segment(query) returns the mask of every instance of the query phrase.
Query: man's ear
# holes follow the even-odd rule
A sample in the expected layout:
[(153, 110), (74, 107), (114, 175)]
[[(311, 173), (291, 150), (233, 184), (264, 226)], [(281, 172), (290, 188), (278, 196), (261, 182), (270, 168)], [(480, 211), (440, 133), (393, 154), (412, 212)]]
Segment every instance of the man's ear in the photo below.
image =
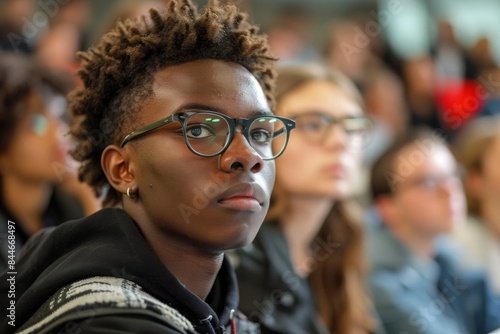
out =
[(375, 204), (380, 217), (384, 224), (391, 226), (394, 222), (398, 220), (396, 218), (397, 214), (397, 205), (395, 205), (394, 200), (391, 195), (381, 195), (375, 200)]
[(134, 168), (130, 161), (130, 154), (127, 154), (126, 149), (121, 148), (116, 145), (109, 145), (104, 150), (101, 156), (101, 166), (111, 186), (117, 191), (123, 194), (126, 194), (128, 188), (135, 189), (137, 188)]

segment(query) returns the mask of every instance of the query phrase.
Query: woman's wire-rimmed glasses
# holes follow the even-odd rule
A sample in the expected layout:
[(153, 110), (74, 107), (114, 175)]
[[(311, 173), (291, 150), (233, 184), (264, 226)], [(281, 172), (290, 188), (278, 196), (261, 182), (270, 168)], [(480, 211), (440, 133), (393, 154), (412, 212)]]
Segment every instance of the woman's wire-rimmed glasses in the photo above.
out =
[(340, 118), (336, 118), (324, 112), (307, 112), (290, 117), (296, 121), (297, 131), (310, 142), (318, 145), (324, 143), (331, 131), (334, 125), (339, 125), (348, 136), (349, 141), (357, 145), (362, 145), (366, 143), (371, 129), (372, 129), (372, 122), (367, 116), (349, 116)]
[(176, 113), (140, 128), (127, 135), (121, 142), (120, 147), (122, 147), (130, 141), (146, 134), (158, 128), (179, 121), (187, 147), (195, 154), (205, 157), (212, 157), (223, 153), (232, 142), (237, 126), (242, 125), (242, 133), (252, 148), (260, 155), (263, 160), (272, 160), (280, 156), (286, 148), (291, 130), (295, 129), (295, 121), (284, 117), (269, 115), (261, 115), (250, 118), (231, 118), (218, 112), (210, 111), (191, 111)]

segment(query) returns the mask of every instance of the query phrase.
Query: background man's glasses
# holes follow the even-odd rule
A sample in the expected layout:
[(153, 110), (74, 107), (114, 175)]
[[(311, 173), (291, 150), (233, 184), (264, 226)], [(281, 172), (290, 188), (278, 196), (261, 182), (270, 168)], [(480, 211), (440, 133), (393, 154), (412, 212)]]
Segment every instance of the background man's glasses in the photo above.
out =
[(349, 139), (352, 143), (362, 145), (367, 142), (368, 137), (372, 124), (371, 120), (367, 117), (363, 116), (356, 116), (340, 118), (335, 118), (326, 113), (318, 112), (313, 112), (296, 115), (292, 117), (296, 122), (299, 133), (310, 142), (316, 144), (322, 144), (326, 140), (332, 129), (334, 124), (338, 124), (348, 136)]
[(173, 122), (179, 122), (181, 126), (186, 145), (194, 153), (200, 156), (207, 157), (215, 156), (224, 152), (232, 141), (237, 125), (242, 127), (241, 132), (247, 140), (251, 147), (265, 160), (273, 160), (282, 154), (286, 147), (291, 129), (295, 129), (295, 121), (284, 117), (263, 115), (250, 118), (231, 118), (221, 113), (210, 111), (191, 111), (176, 113), (134, 131), (125, 137), (120, 145), (122, 147), (130, 141), (158, 128)]
[(461, 183), (460, 172), (459, 170), (454, 173), (443, 175), (426, 175), (418, 177), (403, 181), (400, 185), (393, 190), (402, 191), (410, 189), (417, 189), (429, 191), (435, 191), (449, 183), (452, 182), (459, 184)]

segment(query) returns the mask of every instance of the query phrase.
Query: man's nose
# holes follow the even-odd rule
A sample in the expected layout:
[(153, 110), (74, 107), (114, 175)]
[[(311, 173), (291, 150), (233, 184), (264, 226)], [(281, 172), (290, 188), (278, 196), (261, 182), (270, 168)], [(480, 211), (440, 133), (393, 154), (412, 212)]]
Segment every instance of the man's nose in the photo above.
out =
[(237, 170), (250, 171), (257, 173), (263, 169), (264, 161), (260, 155), (250, 144), (243, 134), (239, 131), (235, 131), (234, 137), (228, 147), (222, 154), (220, 158), (220, 169), (228, 173)]

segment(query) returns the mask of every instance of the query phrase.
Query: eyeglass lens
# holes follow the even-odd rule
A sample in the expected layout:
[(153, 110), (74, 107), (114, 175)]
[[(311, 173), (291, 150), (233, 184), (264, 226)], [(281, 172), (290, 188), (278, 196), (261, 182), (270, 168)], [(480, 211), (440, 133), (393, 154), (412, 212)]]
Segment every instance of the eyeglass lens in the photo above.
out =
[(304, 114), (295, 118), (297, 123), (297, 129), (310, 140), (317, 143), (321, 143), (327, 136), (333, 124), (339, 124), (352, 141), (363, 143), (365, 139), (370, 126), (369, 120), (365, 117), (350, 117), (333, 120), (329, 117), (319, 114)]
[[(199, 112), (188, 117), (185, 123), (185, 135), (186, 141), (193, 151), (199, 154), (209, 156), (218, 154), (227, 147), (230, 135), (230, 125), (226, 119), (216, 114)], [(286, 136), (280, 136), (286, 132), (285, 124), (279, 119), (271, 116), (264, 116), (255, 119), (245, 131), (245, 135), (251, 147), (263, 158), (272, 158), (280, 154), (286, 144)]]

